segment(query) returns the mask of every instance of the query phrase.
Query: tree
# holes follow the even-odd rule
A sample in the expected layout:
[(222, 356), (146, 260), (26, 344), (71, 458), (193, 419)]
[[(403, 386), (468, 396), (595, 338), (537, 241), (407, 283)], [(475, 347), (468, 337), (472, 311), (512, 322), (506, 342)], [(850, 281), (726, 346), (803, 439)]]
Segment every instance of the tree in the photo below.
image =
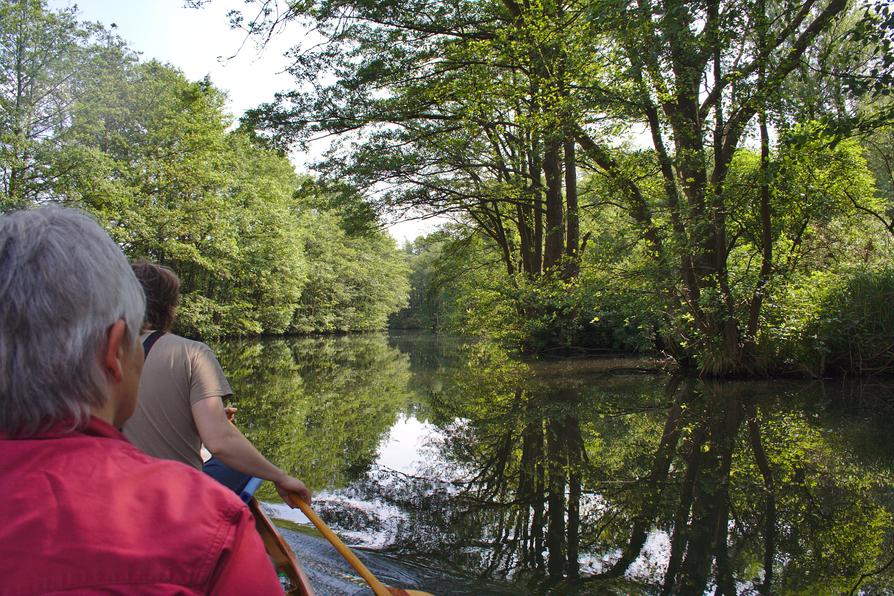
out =
[[(422, 1), (411, 3), (380, 3), (374, 6), (322, 2), (316, 15), (330, 42), (322, 51), (299, 56), (292, 71), (302, 82), (323, 69), (330, 69), (338, 82), (310, 93), (294, 92), (282, 95), (277, 103), (250, 113), (245, 122), (268, 133), (276, 145), (304, 139), (316, 131), (343, 133), (363, 128), (370, 131), (351, 151), (328, 162), (328, 175), (336, 179), (351, 179), (355, 186), (376, 192), (368, 197), (383, 208), (459, 214), (489, 236), (500, 250), (508, 274), (537, 276), (547, 270), (557, 273), (566, 255), (572, 262), (567, 275), (573, 275), (579, 247), (574, 147), (564, 122), (572, 101), (556, 102), (557, 89), (567, 96), (574, 85), (550, 80), (552, 66), (531, 58), (543, 53), (560, 54), (570, 61), (570, 52), (549, 36), (575, 20), (562, 14), (563, 8), (544, 9), (547, 26), (534, 17), (520, 20), (498, 3), (434, 4)], [(245, 25), (248, 30), (264, 34), (280, 22), (262, 17), (274, 2), (259, 2), (261, 18)], [(295, 18), (299, 9), (290, 6), (283, 18)], [(359, 60), (342, 60), (349, 51), (363, 57)], [(538, 45), (527, 44), (525, 35), (538, 36)], [(350, 18), (351, 27), (341, 29), (342, 18)], [(580, 77), (580, 70), (569, 66), (566, 71)], [(562, 161), (566, 163), (563, 196)]]
[[(103, 75), (94, 79), (74, 108), (67, 158), (77, 164), (57, 188), (67, 202), (85, 207), (98, 217), (130, 256), (146, 258), (172, 267), (181, 276), (184, 294), (179, 316), (183, 331), (213, 335), (224, 333), (260, 333), (267, 326), (271, 333), (284, 330), (302, 285), (301, 254), (293, 232), (291, 247), (283, 233), (288, 227), (288, 204), (298, 180), (285, 158), (269, 155), (225, 131), (230, 120), (223, 110), (224, 96), (207, 81), (190, 82), (174, 69), (155, 62), (135, 64), (122, 49), (110, 52)], [(269, 312), (285, 300), (287, 313), (278, 315)], [(286, 293), (278, 286), (284, 281), (298, 288)]]
[[(774, 265), (774, 206), (771, 130), (835, 105), (841, 108), (825, 127), (803, 128), (813, 140), (827, 133), (831, 143), (860, 122), (855, 99), (884, 92), (891, 76), (887, 33), (874, 34), (871, 25), (891, 21), (880, 5), (849, 6), (845, 0), (777, 1), (708, 0), (704, 2), (650, 1), (586, 2), (582, 1), (450, 3), (412, 2), (324, 2), (274, 11), (275, 0), (258, 0), (258, 18), (241, 22), (250, 32), (267, 34), (288, 21), (309, 15), (328, 39), (317, 51), (297, 52), (293, 71), (303, 83), (324, 69), (336, 81), (311, 94), (297, 91), (282, 95), (276, 104), (256, 111), (247, 122), (267, 131), (277, 144), (304, 138), (315, 131), (343, 134), (361, 130), (348, 158), (332, 171), (370, 190), (370, 199), (389, 206), (457, 212), (490, 237), (502, 255), (509, 277), (520, 271), (534, 277), (551, 272), (574, 278), (580, 249), (578, 169), (612, 179), (619, 204), (635, 222), (651, 259), (666, 317), (662, 340), (681, 364), (719, 375), (759, 371), (758, 334), (766, 293), (780, 272)], [(752, 206), (760, 234), (745, 243), (729, 219), (739, 200), (726, 186), (733, 159), (751, 134), (761, 146), (759, 201)], [(644, 124), (652, 142), (650, 161), (659, 180), (633, 167), (614, 140), (616, 131)], [(757, 265), (744, 286), (731, 279), (732, 257), (741, 258), (744, 246)], [(797, 78), (818, 69), (796, 103), (783, 101), (782, 91), (794, 89)]]
[(290, 329), (296, 333), (362, 331), (381, 329), (386, 326), (389, 315), (401, 309), (406, 303), (409, 290), (407, 279), (408, 273), (392, 239), (386, 233), (376, 230), (365, 235), (349, 236), (340, 225), (339, 214), (327, 211), (311, 211), (304, 214), (303, 226), (306, 230), (303, 249), (307, 259), (313, 265), (299, 303), (296, 307)]
[(80, 81), (77, 71), (81, 67), (88, 35), (88, 31), (75, 20), (75, 9), (49, 11), (44, 0), (3, 0), (0, 4), (0, 213), (47, 199), (48, 188), (52, 181), (47, 172), (55, 147), (55, 141), (66, 126), (71, 104), (77, 96)]
[[(665, 184), (658, 204), (650, 203), (639, 184), (617, 168), (604, 144), (588, 140), (590, 135), (584, 130), (578, 139), (600, 168), (627, 185), (625, 196), (631, 215), (637, 220), (658, 261), (668, 274), (666, 290), (669, 310), (685, 318), (686, 337), (668, 338), (679, 360), (698, 355), (702, 369), (717, 374), (741, 373), (755, 365), (757, 327), (767, 286), (778, 272), (773, 265), (774, 216), (770, 186), (772, 179), (767, 115), (779, 86), (786, 82), (816, 38), (843, 20), (848, 12), (844, 0), (823, 3), (717, 2), (693, 3), (666, 2), (627, 4), (616, 15), (603, 14), (604, 31), (617, 30), (611, 41), (627, 79), (635, 82), (636, 97), (627, 96), (638, 119), (647, 123)], [(725, 186), (737, 150), (756, 122), (761, 144), (762, 196), (755, 212), (759, 214), (761, 239), (755, 246), (760, 264), (757, 281), (745, 295), (730, 284), (730, 256), (741, 241), (730, 233), (729, 215), (737, 200)], [(656, 208), (666, 214), (670, 224), (664, 232), (657, 220)], [(742, 312), (737, 307), (743, 303), (750, 305)]]
[(877, 196), (882, 204), (862, 203), (857, 196), (850, 196), (855, 208), (862, 210), (880, 222), (894, 238), (894, 125), (879, 128), (867, 134), (862, 140), (868, 164), (875, 177)]
[[(338, 313), (328, 313), (306, 331), (335, 330), (322, 324), (322, 318), (339, 318), (338, 330), (383, 328), (388, 315), (402, 305), (406, 291), (403, 269), (397, 263), (397, 251), (378, 230), (377, 220), (347, 184), (331, 192), (297, 175), (286, 156), (246, 129), (228, 131), (233, 119), (225, 110), (225, 95), (208, 80), (189, 81), (176, 68), (154, 61), (142, 63), (113, 30), (77, 22), (75, 8), (54, 12), (41, 0), (0, 0), (0, 212), (54, 200), (92, 212), (131, 258), (147, 258), (174, 268), (184, 284), (178, 322), (181, 333), (209, 336), (287, 332), (300, 305), (312, 301), (312, 292), (330, 293)], [(320, 224), (345, 230), (330, 251), (345, 257), (335, 277), (304, 292), (310, 264), (303, 251)], [(333, 196), (332, 206), (320, 214), (316, 209)]]

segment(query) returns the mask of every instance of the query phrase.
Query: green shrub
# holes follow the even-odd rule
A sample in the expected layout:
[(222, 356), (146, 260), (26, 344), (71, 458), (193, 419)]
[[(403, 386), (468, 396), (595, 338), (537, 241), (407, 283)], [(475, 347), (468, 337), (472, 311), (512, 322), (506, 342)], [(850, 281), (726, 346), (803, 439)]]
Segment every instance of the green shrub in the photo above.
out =
[(894, 374), (894, 268), (877, 272), (859, 272), (830, 293), (821, 306), (821, 314), (817, 321), (805, 330), (809, 335), (812, 331), (825, 348), (824, 369), (830, 372), (860, 374)]
[(817, 376), (825, 374), (894, 374), (894, 268), (884, 270), (848, 272), (815, 272), (787, 286), (772, 300), (766, 313), (767, 323), (761, 338), (762, 349), (773, 359), (775, 371), (803, 371)]

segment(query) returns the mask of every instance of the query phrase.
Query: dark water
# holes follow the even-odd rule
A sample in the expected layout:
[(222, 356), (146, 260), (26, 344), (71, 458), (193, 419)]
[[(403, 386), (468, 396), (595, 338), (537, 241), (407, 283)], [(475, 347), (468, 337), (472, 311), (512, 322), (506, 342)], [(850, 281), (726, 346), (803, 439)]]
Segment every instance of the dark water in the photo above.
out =
[[(361, 547), (361, 555), (385, 582), (442, 594), (610, 594), (709, 593), (894, 594), (894, 383), (830, 381), (709, 382), (670, 377), (645, 360), (589, 360), (520, 362), (492, 346), (413, 334), (377, 334), (331, 338), (228, 342), (215, 346), (236, 393), (239, 425), (270, 458), (307, 482), (316, 495), (316, 510), (350, 544)], [(268, 485), (261, 496), (280, 523), (321, 594), (363, 593), (362, 584), (297, 513), (284, 507)]]

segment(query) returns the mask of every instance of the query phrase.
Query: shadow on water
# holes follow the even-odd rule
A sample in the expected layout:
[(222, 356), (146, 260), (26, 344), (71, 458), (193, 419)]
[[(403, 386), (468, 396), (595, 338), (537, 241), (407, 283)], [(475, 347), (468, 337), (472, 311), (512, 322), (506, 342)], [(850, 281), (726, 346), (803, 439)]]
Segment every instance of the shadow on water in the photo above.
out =
[[(220, 346), (221, 360), (239, 396), (240, 422), (268, 455), (307, 481), (318, 496), (320, 514), (353, 544), (367, 547), (369, 563), (393, 583), (445, 594), (525, 593), (592, 594), (892, 593), (894, 584), (894, 384), (876, 383), (766, 381), (718, 383), (631, 371), (652, 368), (644, 361), (520, 362), (491, 345), (440, 340), (424, 335), (368, 336), (228, 343)], [(289, 535), (327, 593), (346, 593), (356, 582), (317, 538), (300, 527)], [(269, 487), (264, 499), (276, 500)]]

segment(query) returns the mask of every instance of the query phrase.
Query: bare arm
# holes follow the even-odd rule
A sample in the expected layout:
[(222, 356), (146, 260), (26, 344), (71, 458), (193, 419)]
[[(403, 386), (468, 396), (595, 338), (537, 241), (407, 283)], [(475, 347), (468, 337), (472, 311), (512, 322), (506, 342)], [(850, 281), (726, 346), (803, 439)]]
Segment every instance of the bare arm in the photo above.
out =
[(228, 421), (226, 410), (220, 397), (211, 397), (199, 401), (191, 406), (193, 418), (203, 443), (208, 450), (225, 464), (240, 472), (251, 475), (274, 482), (281, 497), (292, 507), (298, 506), (293, 497), (289, 493), (296, 493), (307, 503), (311, 503), (311, 495), (303, 482), (289, 475), (266, 459), (242, 433)]

